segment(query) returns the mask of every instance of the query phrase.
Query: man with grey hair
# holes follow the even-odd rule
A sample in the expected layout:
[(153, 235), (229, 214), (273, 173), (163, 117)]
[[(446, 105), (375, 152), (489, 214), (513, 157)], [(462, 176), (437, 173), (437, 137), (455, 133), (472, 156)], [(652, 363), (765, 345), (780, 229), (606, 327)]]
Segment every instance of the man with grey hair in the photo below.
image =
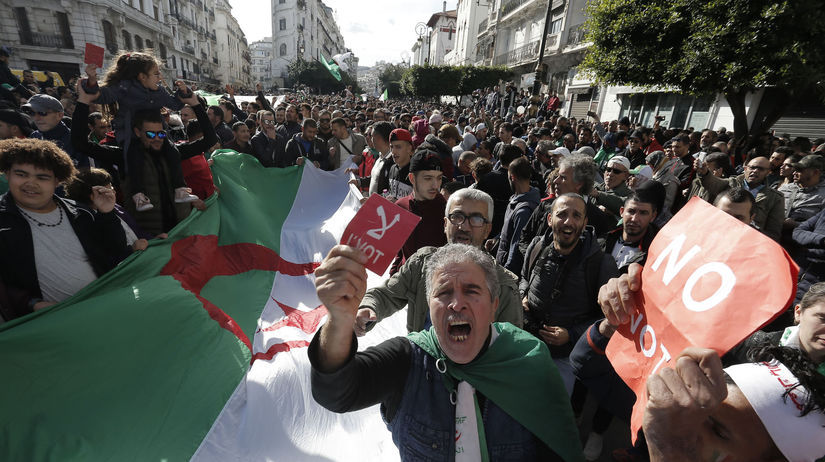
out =
[(354, 411), (378, 404), (400, 454), (401, 460), (495, 460), (503, 455), (520, 454), (520, 460), (583, 460), (570, 402), (563, 392), (563, 385), (546, 346), (534, 337), (508, 323), (493, 322), (499, 300), (495, 295), (497, 271), (490, 258), (477, 247), (461, 244), (449, 244), (434, 252), (427, 266), (424, 294), (432, 322), (431, 329), (387, 340), (362, 352), (357, 352), (357, 339), (352, 332), (352, 326), (367, 283), (364, 254), (352, 247), (339, 245), (333, 248), (315, 273), (317, 296), (329, 311), (329, 318), (314, 337), (308, 349), (310, 363), (313, 398), (327, 409), (340, 413)]
[[(357, 335), (362, 336), (377, 322), (388, 317), (407, 306), (407, 330), (413, 332), (428, 328), (432, 325), (424, 289), (426, 279), (425, 272), (429, 258), (439, 247), (426, 246), (418, 250), (401, 266), (399, 270), (381, 285), (368, 290), (359, 308), (353, 328)], [(465, 188), (459, 190), (450, 196), (445, 209), (444, 228), (448, 244), (460, 243), (470, 245), (480, 249), (483, 245), (492, 228), (493, 200), (487, 193), (476, 189)], [(522, 315), (517, 276), (496, 263), (499, 282), (492, 292), (498, 296), (500, 302), (495, 318), (498, 322), (510, 322), (518, 327), (522, 326)]]
[(518, 147), (522, 152), (522, 154), (526, 155), (528, 150), (528, 146), (525, 140), (524, 140), (520, 138), (513, 138), (512, 142), (510, 143)]
[(549, 152), (556, 148), (550, 140), (540, 140), (535, 149), (535, 158), (532, 164), (532, 168), (543, 177), (549, 171), (556, 167), (553, 161), (552, 156)]
[[(596, 172), (595, 164), (592, 158), (579, 154), (572, 154), (562, 158), (559, 164), (559, 174), (554, 183), (558, 196), (568, 193), (574, 193), (586, 197), (586, 206), (588, 222), (595, 230), (597, 236), (602, 236), (615, 228), (616, 222), (614, 218), (600, 209), (598, 207), (590, 194), (594, 187)], [(546, 197), (536, 208), (524, 228), (519, 243), (519, 248), (523, 255), (534, 237), (543, 235), (549, 230), (548, 217), (555, 197)]]

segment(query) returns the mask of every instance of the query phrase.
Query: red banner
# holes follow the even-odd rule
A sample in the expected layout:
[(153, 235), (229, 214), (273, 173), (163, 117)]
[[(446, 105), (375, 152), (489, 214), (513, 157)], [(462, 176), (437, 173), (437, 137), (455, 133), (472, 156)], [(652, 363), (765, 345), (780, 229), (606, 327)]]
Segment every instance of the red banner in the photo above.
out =
[(794, 298), (799, 269), (786, 252), (771, 239), (698, 198), (693, 198), (658, 234), (651, 246), (642, 276), (643, 306), (631, 318), (631, 322), (620, 327), (609, 343), (606, 352), (616, 371), (636, 394), (637, 398), (631, 421), (633, 440), (641, 426), (646, 400), (646, 379), (663, 367), (674, 365), (676, 358), (685, 347), (694, 346), (714, 349), (721, 355), (782, 313)]
[(369, 259), (366, 265), (368, 269), (379, 275), (383, 274), (415, 228), (421, 218), (413, 213), (398, 206), (378, 194), (373, 194), (361, 207), (344, 231), (340, 243), (359, 248)]

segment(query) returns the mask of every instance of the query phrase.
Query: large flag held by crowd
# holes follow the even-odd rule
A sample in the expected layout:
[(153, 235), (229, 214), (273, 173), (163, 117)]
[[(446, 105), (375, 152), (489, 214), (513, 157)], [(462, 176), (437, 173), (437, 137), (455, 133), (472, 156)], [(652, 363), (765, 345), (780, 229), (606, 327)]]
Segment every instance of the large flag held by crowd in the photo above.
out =
[[(345, 169), (327, 173), (309, 165), (266, 170), (253, 157), (224, 150), (214, 155), (213, 175), (220, 193), (208, 199), (208, 210), (195, 213), (176, 227), (165, 240), (154, 240), (148, 249), (135, 255), (67, 301), (0, 327), (0, 373), (4, 389), (0, 397), (0, 460), (216, 460), (398, 460), (397, 452), (376, 407), (341, 416), (322, 409), (311, 397), (306, 346), (327, 316), (315, 294), (313, 271), (339, 237), (359, 206), (358, 194), (350, 187)], [(382, 323), (362, 347), (404, 330), (400, 316), (397, 321)]]

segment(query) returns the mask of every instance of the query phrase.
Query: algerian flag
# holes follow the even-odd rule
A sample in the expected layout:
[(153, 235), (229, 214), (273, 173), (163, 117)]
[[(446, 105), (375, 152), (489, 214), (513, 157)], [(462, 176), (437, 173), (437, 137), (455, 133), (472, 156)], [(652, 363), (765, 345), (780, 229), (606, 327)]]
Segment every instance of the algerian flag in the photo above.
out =
[(209, 106), (218, 105), (220, 100), (220, 95), (210, 93), (206, 91), (202, 90), (196, 90), (195, 93), (205, 98), (206, 101)]
[[(336, 242), (359, 205), (359, 195), (349, 186), (345, 167), (330, 173), (308, 165), (283, 169), (262, 167), (253, 157), (223, 150), (212, 156), (214, 180), (221, 193), (208, 199), (208, 210), (191, 214), (163, 240), (153, 240), (148, 249), (135, 255), (63, 303), (0, 326), (0, 460), (145, 460), (150, 461), (225, 460), (398, 460), (398, 453), (376, 407), (340, 416), (322, 409), (310, 396), (307, 345), (327, 314), (315, 295), (312, 271)], [(404, 333), (403, 311), (391, 328)], [(381, 339), (360, 342), (362, 348)], [(386, 320), (376, 328), (387, 329)]]
[(349, 66), (346, 61), (353, 57), (353, 52), (346, 52), (346, 53), (334, 55), (332, 59), (340, 68), (343, 72), (348, 72)]
[(368, 95), (365, 93), (360, 95), (362, 99), (363, 103), (364, 102), (368, 101)]
[(388, 93), (388, 89), (385, 89), (383, 93), (380, 97), (379, 100), (381, 101), (385, 101), (389, 98)]
[(320, 54), (321, 62), (324, 66), (333, 76), (335, 78), (339, 81), (343, 80), (339, 71), (339, 66), (333, 61), (327, 61), (327, 60), (322, 53), (318, 53)]

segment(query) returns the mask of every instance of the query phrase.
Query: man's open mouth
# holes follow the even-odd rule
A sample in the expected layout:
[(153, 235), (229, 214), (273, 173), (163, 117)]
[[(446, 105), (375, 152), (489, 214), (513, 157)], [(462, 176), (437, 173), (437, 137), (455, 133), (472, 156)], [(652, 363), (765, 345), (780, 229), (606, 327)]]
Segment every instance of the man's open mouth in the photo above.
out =
[(467, 339), (471, 331), (471, 325), (466, 321), (456, 320), (458, 321), (450, 321), (448, 328), (448, 334), (451, 340), (461, 342)]

